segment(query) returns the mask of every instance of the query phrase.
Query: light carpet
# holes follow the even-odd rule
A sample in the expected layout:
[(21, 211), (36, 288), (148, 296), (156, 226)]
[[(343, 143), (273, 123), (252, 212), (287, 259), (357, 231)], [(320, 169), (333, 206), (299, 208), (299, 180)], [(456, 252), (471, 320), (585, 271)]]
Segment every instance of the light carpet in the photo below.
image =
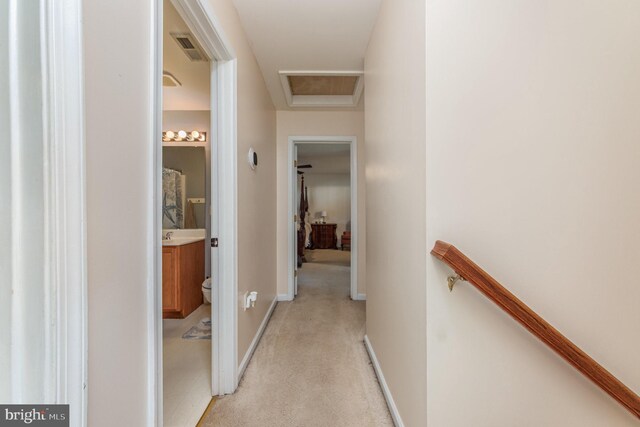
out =
[(349, 252), (329, 250), (307, 251), (308, 262), (300, 269), (298, 278), (299, 292), (294, 302), (279, 302), (235, 395), (221, 397), (201, 425), (206, 426), (276, 427), (280, 426), (313, 427), (343, 426), (347, 427), (370, 426), (393, 426), (388, 410), (363, 342), (365, 327), (365, 301), (352, 301), (349, 297), (350, 270), (348, 266)]

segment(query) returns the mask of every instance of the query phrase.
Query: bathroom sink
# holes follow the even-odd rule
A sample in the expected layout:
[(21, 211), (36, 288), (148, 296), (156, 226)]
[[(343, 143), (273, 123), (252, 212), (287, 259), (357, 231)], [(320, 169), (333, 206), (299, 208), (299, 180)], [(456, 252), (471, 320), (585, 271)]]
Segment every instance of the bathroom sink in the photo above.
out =
[[(189, 229), (185, 230), (179, 229), (164, 229), (162, 235), (163, 236), (162, 243), (163, 246), (179, 246), (188, 244), (200, 241), (204, 241), (206, 232), (206, 230), (202, 229)], [(166, 237), (169, 232), (171, 237), (168, 240)]]

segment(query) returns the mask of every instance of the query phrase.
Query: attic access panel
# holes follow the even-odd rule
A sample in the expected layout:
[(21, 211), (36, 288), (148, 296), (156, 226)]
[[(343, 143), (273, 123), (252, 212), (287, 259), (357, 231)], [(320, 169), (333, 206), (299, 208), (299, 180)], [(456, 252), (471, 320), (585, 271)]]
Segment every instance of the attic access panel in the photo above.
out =
[(288, 78), (291, 89), (292, 95), (347, 95), (352, 96), (355, 90), (358, 76), (301, 76), (290, 76)]
[(286, 100), (290, 107), (357, 107), (364, 86), (363, 73), (359, 71), (280, 71), (280, 76)]

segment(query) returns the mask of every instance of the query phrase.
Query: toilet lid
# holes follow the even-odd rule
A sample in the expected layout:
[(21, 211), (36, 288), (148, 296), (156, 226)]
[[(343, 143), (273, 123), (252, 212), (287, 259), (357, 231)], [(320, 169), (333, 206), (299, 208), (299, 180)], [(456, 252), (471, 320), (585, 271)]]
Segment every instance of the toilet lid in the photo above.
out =
[(210, 290), (211, 288), (211, 278), (208, 278), (203, 282), (202, 287), (203, 289), (207, 289)]

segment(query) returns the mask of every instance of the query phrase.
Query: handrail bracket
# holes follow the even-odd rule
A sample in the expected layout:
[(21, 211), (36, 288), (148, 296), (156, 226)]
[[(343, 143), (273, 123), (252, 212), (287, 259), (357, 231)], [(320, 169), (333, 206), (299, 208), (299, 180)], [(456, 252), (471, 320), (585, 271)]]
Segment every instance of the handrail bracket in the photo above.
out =
[(455, 284), (459, 281), (467, 281), (461, 275), (457, 274), (455, 275), (449, 275), (447, 279), (449, 291), (452, 292)]

